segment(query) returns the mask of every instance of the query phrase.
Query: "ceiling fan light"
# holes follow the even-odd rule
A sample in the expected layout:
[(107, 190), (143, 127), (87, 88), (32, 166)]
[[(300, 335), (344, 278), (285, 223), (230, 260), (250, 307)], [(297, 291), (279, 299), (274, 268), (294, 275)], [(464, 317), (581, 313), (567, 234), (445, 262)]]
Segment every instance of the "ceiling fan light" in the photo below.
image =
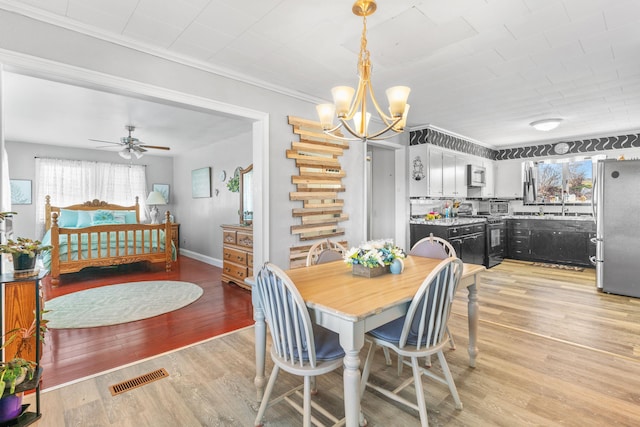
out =
[(144, 154), (135, 150), (133, 150), (133, 153), (137, 159), (140, 159), (143, 155)]
[(539, 131), (550, 131), (558, 127), (563, 120), (559, 118), (553, 118), (551, 119), (545, 119), (532, 122), (529, 125)]
[(123, 158), (123, 159), (130, 160), (131, 158), (131, 154), (128, 149), (125, 149), (118, 152), (119, 156)]
[(397, 118), (403, 116), (408, 97), (411, 89), (406, 86), (395, 86), (386, 90), (386, 93), (389, 105), (389, 110), (392, 117)]
[(352, 100), (355, 93), (355, 89), (351, 87), (345, 86), (336, 86), (331, 90), (335, 107), (335, 110), (337, 117), (342, 118), (346, 117), (350, 109)]

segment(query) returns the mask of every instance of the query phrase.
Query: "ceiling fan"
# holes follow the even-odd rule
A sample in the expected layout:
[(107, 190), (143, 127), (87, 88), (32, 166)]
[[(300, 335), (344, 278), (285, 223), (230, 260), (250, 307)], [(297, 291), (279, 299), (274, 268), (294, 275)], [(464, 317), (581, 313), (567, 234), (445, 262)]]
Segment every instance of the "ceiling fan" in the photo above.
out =
[[(146, 149), (151, 149), (170, 150), (169, 147), (149, 145), (143, 143), (138, 138), (132, 137), (132, 133), (135, 129), (135, 126), (131, 125), (124, 126), (128, 131), (128, 136), (122, 137), (120, 138), (120, 142), (107, 141), (94, 139), (89, 139), (90, 141), (103, 142), (123, 146), (122, 150), (117, 153), (125, 159), (131, 159), (132, 153), (138, 160), (142, 157), (144, 152), (149, 151)], [(96, 148), (102, 148), (111, 147), (110, 145)]]

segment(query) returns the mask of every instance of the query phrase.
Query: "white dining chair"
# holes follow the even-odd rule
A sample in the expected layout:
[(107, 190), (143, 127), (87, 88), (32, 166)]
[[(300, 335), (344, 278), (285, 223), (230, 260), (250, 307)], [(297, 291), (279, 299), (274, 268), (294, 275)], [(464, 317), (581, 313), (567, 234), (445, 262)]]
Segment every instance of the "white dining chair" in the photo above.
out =
[(409, 252), (409, 255), (414, 255), (424, 257), (442, 259), (449, 257), (456, 257), (457, 255), (455, 250), (451, 244), (445, 239), (433, 236), (431, 232), (430, 235), (420, 240), (414, 244)]
[[(460, 281), (464, 263), (457, 258), (450, 257), (441, 261), (438, 265), (426, 278), (413, 298), (406, 315), (370, 331), (366, 336), (371, 343), (364, 365), (361, 382), (361, 396), (367, 387), (377, 391), (383, 395), (418, 411), (420, 415), (421, 425), (424, 427), (428, 426), (427, 412), (422, 381), (422, 374), (448, 386), (457, 409), (462, 409), (462, 404), (442, 349), (447, 345), (446, 329), (454, 296)], [(389, 349), (411, 360), (402, 362), (412, 367), (413, 377), (402, 382), (399, 386), (391, 385), (393, 390), (368, 382), (375, 351), (377, 346)], [(437, 354), (444, 377), (440, 376), (419, 365), (418, 358), (432, 355)], [(415, 385), (416, 404), (399, 394), (411, 383)]]
[[(446, 239), (433, 236), (433, 232), (430, 235), (420, 240), (413, 245), (408, 255), (411, 255), (439, 259), (444, 259), (450, 257), (458, 257), (454, 248)], [(456, 348), (455, 342), (453, 336), (447, 327), (447, 337), (448, 335), (450, 349), (455, 350)], [(404, 364), (403, 365), (401, 356), (398, 366), (398, 375), (401, 375)], [(427, 366), (431, 366), (431, 361), (430, 357), (427, 357), (425, 362)]]
[(343, 257), (346, 252), (346, 250), (340, 243), (326, 239), (312, 245), (308, 253), (306, 261), (306, 266), (316, 265), (317, 264), (339, 260)]
[[(256, 283), (253, 289), (263, 309), (272, 340), (270, 352), (274, 365), (255, 420), (255, 426), (262, 426), (262, 419), (267, 408), (284, 400), (303, 415), (303, 427), (309, 427), (312, 423), (317, 426), (322, 426), (321, 422), (311, 414), (312, 406), (320, 410), (322, 414), (336, 425), (340, 425), (344, 421), (338, 419), (315, 403), (311, 403), (311, 378), (342, 368), (344, 353), (339, 343), (339, 336), (335, 333), (312, 323), (305, 303), (294, 284), (284, 271), (272, 264), (266, 263), (256, 276)], [(270, 400), (280, 369), (304, 378), (303, 383), (279, 396)], [(303, 389), (303, 408), (289, 397), (295, 394), (300, 395), (300, 389)]]

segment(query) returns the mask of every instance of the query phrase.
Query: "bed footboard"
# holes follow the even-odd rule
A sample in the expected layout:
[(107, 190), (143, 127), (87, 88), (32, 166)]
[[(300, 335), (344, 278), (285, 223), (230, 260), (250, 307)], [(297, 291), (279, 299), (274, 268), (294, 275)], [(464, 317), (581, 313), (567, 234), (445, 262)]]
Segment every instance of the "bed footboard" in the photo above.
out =
[(166, 212), (166, 221), (162, 224), (119, 224), (97, 225), (81, 228), (66, 228), (58, 226), (58, 213), (54, 212), (51, 217), (51, 242), (52, 246), (50, 267), (51, 273), (52, 286), (58, 286), (61, 274), (77, 272), (87, 267), (109, 266), (134, 263), (144, 261), (152, 263), (164, 263), (166, 272), (171, 271), (174, 258), (174, 250), (171, 238), (171, 224), (168, 220), (170, 213)]

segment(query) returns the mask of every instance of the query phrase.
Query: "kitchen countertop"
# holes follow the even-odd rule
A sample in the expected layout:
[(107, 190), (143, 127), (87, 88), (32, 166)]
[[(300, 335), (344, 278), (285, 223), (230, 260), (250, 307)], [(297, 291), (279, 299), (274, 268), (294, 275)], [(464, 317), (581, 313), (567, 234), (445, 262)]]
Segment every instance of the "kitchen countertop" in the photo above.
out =
[(521, 219), (544, 220), (559, 220), (582, 221), (593, 221), (593, 217), (589, 215), (564, 215), (566, 216), (558, 215), (508, 215), (501, 217), (504, 219)]
[(473, 224), (483, 223), (487, 222), (485, 218), (443, 218), (439, 219), (432, 220), (418, 219), (411, 219), (409, 224), (439, 225), (437, 226), (457, 226)]

